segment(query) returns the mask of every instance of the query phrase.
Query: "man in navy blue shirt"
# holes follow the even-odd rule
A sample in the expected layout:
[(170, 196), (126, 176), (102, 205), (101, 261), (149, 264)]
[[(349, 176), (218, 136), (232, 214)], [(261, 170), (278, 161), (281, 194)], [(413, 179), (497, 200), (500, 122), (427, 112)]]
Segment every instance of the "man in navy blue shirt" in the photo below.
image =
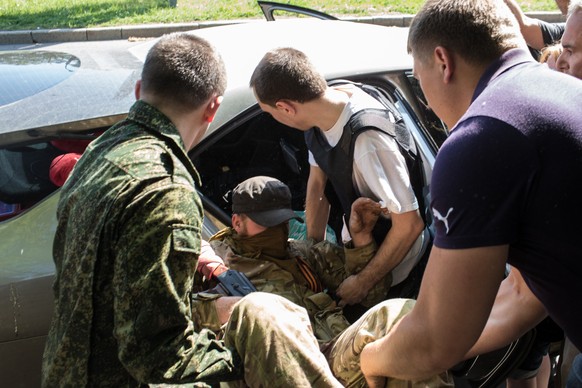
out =
[[(582, 213), (580, 202), (582, 167), (582, 81), (549, 69), (533, 61), (507, 6), (499, 0), (428, 0), (412, 21), (409, 36), (409, 49), (414, 59), (414, 72), (431, 107), (451, 130), (436, 159), (431, 186), (431, 207), (435, 219), (436, 235), (416, 306), (389, 335), (366, 346), (361, 357), (361, 366), (370, 387), (381, 386), (385, 376), (416, 380), (451, 367), (463, 359), (480, 337), (491, 339), (491, 346), (504, 345), (532, 328), (549, 314), (578, 348), (582, 348), (582, 310), (579, 305), (582, 294), (582, 258), (579, 247)], [(512, 282), (503, 281), (507, 262), (517, 269), (525, 281)], [(511, 336), (495, 329), (497, 322), (489, 316), (513, 323)], [(493, 304), (498, 294), (504, 296), (501, 303)]]

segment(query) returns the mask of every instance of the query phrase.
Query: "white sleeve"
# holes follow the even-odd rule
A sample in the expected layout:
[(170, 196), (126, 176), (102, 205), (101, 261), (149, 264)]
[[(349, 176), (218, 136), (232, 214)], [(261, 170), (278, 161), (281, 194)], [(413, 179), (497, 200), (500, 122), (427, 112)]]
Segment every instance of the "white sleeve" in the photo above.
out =
[(418, 203), (413, 191), (405, 160), (398, 148), (396, 141), (387, 135), (375, 130), (369, 130), (359, 136), (356, 140), (354, 155), (353, 179), (361, 194), (377, 201), (383, 200), (390, 212), (399, 214), (418, 209)]

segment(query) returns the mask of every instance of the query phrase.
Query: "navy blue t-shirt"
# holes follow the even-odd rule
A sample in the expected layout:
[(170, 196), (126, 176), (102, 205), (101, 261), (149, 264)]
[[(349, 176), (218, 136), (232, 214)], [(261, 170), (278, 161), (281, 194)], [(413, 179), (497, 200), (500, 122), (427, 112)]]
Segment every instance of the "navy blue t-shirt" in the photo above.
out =
[(509, 263), (521, 271), (529, 287), (545, 306), (548, 312), (578, 348), (582, 348), (582, 80), (553, 71), (534, 62), (526, 51), (516, 49), (507, 52), (485, 72), (477, 87), (470, 108), (453, 129), (437, 155), (431, 185), (431, 206), (435, 219), (436, 232), (435, 245), (447, 249), (461, 249), (509, 244)]

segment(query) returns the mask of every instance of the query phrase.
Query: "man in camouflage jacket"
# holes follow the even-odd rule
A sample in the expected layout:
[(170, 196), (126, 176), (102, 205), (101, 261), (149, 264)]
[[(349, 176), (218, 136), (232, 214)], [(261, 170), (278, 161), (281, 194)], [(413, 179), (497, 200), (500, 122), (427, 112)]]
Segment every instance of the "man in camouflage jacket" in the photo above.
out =
[[(341, 383), (349, 387), (365, 387), (366, 383), (359, 369), (359, 353), (366, 344), (386, 335), (395, 323), (413, 307), (415, 301), (408, 299), (395, 299), (384, 301), (390, 286), (389, 282), (376, 284), (363, 303), (370, 309), (356, 322), (351, 326), (333, 297), (333, 293), (346, 277), (361, 270), (375, 253), (376, 247), (371, 232), (381, 211), (381, 205), (367, 198), (360, 198), (354, 202), (350, 219), (350, 232), (353, 239), (347, 246), (343, 247), (324, 241), (318, 243), (308, 240), (288, 240), (288, 220), (297, 218), (291, 207), (291, 193), (286, 185), (275, 178), (260, 176), (245, 180), (234, 189), (232, 197), (232, 228), (227, 228), (211, 237), (210, 246), (204, 246), (197, 269), (207, 278), (215, 278), (230, 268), (244, 273), (259, 291), (277, 294), (306, 309), (315, 335), (335, 375)], [(202, 292), (195, 296), (194, 317), (197, 326), (211, 329), (217, 332), (221, 330), (213, 304), (208, 302), (220, 297), (214, 294)], [(388, 387), (433, 387), (448, 386), (452, 383), (445, 373), (422, 382), (388, 381)], [(302, 339), (296, 338), (294, 342), (299, 344)], [(263, 350), (259, 348), (254, 351), (258, 354)]]
[[(274, 295), (259, 293), (243, 300), (224, 298), (224, 302), (235, 306), (224, 334), (226, 343), (209, 330), (197, 330), (193, 324), (190, 298), (201, 241), (203, 210), (194, 185), (198, 175), (186, 152), (200, 140), (214, 116), (226, 86), (225, 68), (221, 58), (206, 41), (189, 34), (172, 34), (162, 38), (152, 47), (145, 61), (141, 79), (136, 86), (137, 101), (131, 109), (127, 118), (107, 131), (89, 146), (63, 187), (58, 208), (58, 225), (54, 242), (56, 277), (54, 285), (55, 309), (43, 359), (42, 387), (136, 387), (154, 383), (212, 383), (242, 377), (244, 368), (268, 367), (268, 371), (249, 385), (269, 385), (268, 381), (280, 381), (283, 386), (300, 386), (339, 387), (323, 357), (303, 356), (301, 349), (290, 348), (289, 354), (269, 354), (245, 359), (248, 349), (259, 346), (275, 332), (299, 338), (308, 331), (308, 316), (294, 313), (281, 322), (275, 320), (293, 309), (290, 302)], [(290, 368), (299, 358), (304, 369)], [(318, 376), (314, 384), (304, 376)], [(318, 350), (317, 342), (306, 346)], [(289, 331), (289, 326), (295, 327), (298, 333)]]

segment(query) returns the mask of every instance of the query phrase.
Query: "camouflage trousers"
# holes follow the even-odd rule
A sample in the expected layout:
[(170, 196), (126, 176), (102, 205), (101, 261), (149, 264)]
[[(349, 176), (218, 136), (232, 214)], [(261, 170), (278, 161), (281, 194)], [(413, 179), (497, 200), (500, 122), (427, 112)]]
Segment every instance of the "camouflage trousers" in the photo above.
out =
[[(414, 305), (415, 301), (411, 299), (391, 299), (382, 302), (371, 308), (361, 317), (333, 341), (328, 350), (324, 350), (335, 377), (346, 387), (361, 388), (368, 387), (360, 367), (360, 354), (365, 345), (385, 336), (401, 318), (409, 312)], [(408, 381), (393, 379), (387, 379), (386, 388), (421, 388), (454, 387), (452, 376), (445, 372), (423, 381)]]
[[(309, 319), (305, 309), (281, 297), (259, 292), (248, 295), (237, 304), (232, 316), (224, 331), (224, 339), (226, 344), (235, 348), (243, 360), (245, 381), (222, 383), (220, 387), (342, 387), (367, 387), (365, 379), (360, 369), (359, 356), (365, 345), (382, 337), (390, 331), (396, 322), (411, 310), (415, 302), (409, 299), (393, 299), (385, 301), (373, 307), (329, 344), (320, 347), (313, 333)], [(453, 387), (452, 380), (446, 372), (427, 380), (415, 382), (389, 379), (386, 388), (412, 387), (419, 388)]]
[(255, 292), (244, 297), (236, 306), (224, 331), (224, 340), (227, 346), (235, 348), (243, 361), (245, 381), (222, 383), (221, 386), (279, 387), (283, 388), (296, 387), (343, 387), (333, 375), (314, 335), (306, 310), (282, 297), (270, 293)]

